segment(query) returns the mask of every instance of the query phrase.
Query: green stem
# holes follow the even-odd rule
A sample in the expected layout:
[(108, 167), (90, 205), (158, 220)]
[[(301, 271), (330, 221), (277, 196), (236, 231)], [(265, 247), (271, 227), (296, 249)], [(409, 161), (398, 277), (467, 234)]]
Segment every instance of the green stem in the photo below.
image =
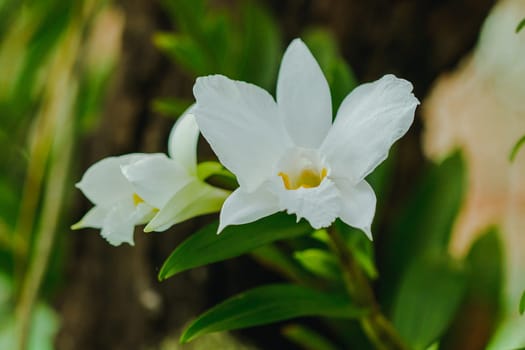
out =
[(387, 318), (383, 315), (377, 302), (368, 279), (348, 248), (346, 242), (339, 232), (332, 226), (326, 230), (332, 242), (333, 249), (337, 255), (343, 271), (345, 284), (347, 291), (352, 299), (360, 306), (370, 311), (360, 320), (363, 330), (376, 349), (387, 350), (407, 350), (409, 349)]

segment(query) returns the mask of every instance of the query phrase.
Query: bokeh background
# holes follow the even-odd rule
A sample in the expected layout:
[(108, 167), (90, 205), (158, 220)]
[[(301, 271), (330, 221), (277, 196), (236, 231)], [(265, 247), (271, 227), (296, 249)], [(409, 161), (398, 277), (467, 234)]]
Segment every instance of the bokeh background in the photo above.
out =
[[(525, 324), (517, 309), (525, 284), (525, 150), (508, 160), (513, 146), (525, 132), (525, 31), (516, 34), (515, 28), (525, 15), (525, 4), (520, 0), (398, 0), (394, 1), (312, 0), (184, 0), (74, 1), (52, 0), (1, 0), (0, 9), (0, 349), (74, 349), (308, 349), (297, 329), (285, 323), (210, 337), (184, 346), (177, 345), (181, 328), (203, 310), (245, 288), (283, 279), (254, 254), (190, 271), (160, 283), (155, 279), (160, 266), (176, 245), (214, 216), (202, 217), (180, 224), (165, 232), (145, 234), (138, 227), (134, 246), (111, 247), (95, 230), (70, 231), (70, 227), (92, 206), (73, 185), (90, 165), (104, 157), (134, 152), (165, 152), (168, 133), (179, 114), (192, 103), (192, 85), (197, 76), (218, 73), (258, 84), (273, 93), (280, 59), (288, 43), (297, 36), (304, 39), (320, 63), (331, 86), (335, 105), (358, 83), (372, 81), (389, 72), (412, 82), (421, 104), (410, 132), (396, 144), (388, 161), (371, 176), (378, 196), (373, 246), (378, 275), (374, 287), (385, 311), (402, 330), (401, 321), (418, 322), (434, 314), (445, 319), (440, 349), (465, 349), (504, 348), (525, 341)], [(339, 348), (369, 349), (357, 326), (349, 323), (347, 331), (336, 331), (308, 318), (300, 323), (319, 330)], [(201, 160), (214, 157), (204, 141), (200, 143)]]

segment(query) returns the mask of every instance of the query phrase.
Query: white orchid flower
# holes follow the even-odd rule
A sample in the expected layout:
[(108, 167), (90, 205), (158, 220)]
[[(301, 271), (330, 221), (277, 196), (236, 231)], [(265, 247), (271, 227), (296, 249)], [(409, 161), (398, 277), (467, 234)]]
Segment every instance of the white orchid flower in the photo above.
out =
[(136, 193), (131, 184), (122, 174), (121, 167), (143, 158), (156, 155), (136, 154), (129, 154), (117, 157), (109, 157), (101, 160), (91, 166), (76, 185), (95, 206), (77, 223), (71, 229), (78, 229), (88, 227), (101, 229), (101, 235), (111, 244), (117, 246), (124, 242), (134, 246), (133, 234), (135, 225), (143, 224), (153, 217), (156, 209), (147, 203)]
[(139, 196), (159, 210), (144, 229), (145, 232), (156, 231), (164, 231), (173, 225), (194, 217), (219, 211), (224, 201), (231, 192), (214, 187), (204, 182), (204, 178), (209, 174), (199, 178), (196, 151), (199, 134), (199, 130), (190, 108), (177, 122), (171, 131), (168, 149), (169, 157), (163, 154), (146, 157), (122, 167), (123, 174), (132, 185)]
[(372, 240), (371, 225), (375, 211), (376, 196), (364, 178), (385, 159), (392, 144), (406, 133), (413, 120), (415, 109), (419, 102), (412, 93), (412, 83), (389, 74), (375, 82), (364, 84), (354, 89), (343, 101), (332, 124), (331, 96), (327, 82), (319, 66), (304, 43), (297, 38), (287, 48), (282, 61), (278, 78), (276, 102), (268, 92), (256, 86), (219, 75), (198, 78), (194, 87), (194, 94), (197, 102), (195, 113), (200, 130), (222, 163), (237, 176), (240, 186), (226, 200), (221, 210), (219, 232), (228, 225), (248, 223), (282, 210), (306, 219), (316, 229), (330, 226), (337, 217), (349, 225), (361, 229)]

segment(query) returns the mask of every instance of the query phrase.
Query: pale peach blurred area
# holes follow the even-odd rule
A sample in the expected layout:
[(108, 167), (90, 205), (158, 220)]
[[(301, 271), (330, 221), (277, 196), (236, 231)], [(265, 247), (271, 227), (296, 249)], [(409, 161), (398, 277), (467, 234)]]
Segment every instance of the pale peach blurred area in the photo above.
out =
[(525, 287), (525, 149), (521, 149), (513, 163), (508, 158), (514, 145), (525, 133), (525, 31), (516, 33), (516, 26), (525, 16), (525, 0), (504, 0), (496, 5), (484, 24), (478, 44), (471, 56), (465, 58), (453, 72), (444, 74), (436, 81), (432, 91), (423, 104), (423, 114), (425, 129), (423, 136), (423, 145), (426, 156), (438, 161), (455, 149), (461, 149), (467, 168), (466, 194), (462, 209), (456, 221), (450, 248), (451, 254), (464, 257), (473, 241), (491, 225), (497, 225), (502, 233), (505, 252), (506, 297), (508, 309), (511, 313), (517, 313), (517, 305), (520, 296)]

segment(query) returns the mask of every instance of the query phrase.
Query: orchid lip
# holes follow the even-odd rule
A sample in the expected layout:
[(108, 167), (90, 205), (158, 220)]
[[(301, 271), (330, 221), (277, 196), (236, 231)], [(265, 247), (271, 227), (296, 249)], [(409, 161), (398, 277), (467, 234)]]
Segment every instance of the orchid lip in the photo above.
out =
[(297, 177), (292, 177), (288, 174), (284, 172), (279, 172), (278, 174), (282, 179), (284, 186), (287, 190), (295, 190), (301, 188), (313, 188), (318, 187), (327, 175), (328, 172), (326, 168), (322, 168), (320, 172), (310, 168), (306, 168), (301, 171)]
[(278, 170), (277, 175), (281, 178), (283, 185), (286, 190), (309, 189), (318, 187), (329, 174), (329, 168), (328, 168), (317, 150), (309, 149), (300, 147), (296, 147), (287, 151), (278, 163)]
[(144, 202), (144, 199), (139, 196), (139, 195), (135, 193), (134, 192), (132, 196), (133, 200), (134, 206), (140, 205), (139, 204)]

